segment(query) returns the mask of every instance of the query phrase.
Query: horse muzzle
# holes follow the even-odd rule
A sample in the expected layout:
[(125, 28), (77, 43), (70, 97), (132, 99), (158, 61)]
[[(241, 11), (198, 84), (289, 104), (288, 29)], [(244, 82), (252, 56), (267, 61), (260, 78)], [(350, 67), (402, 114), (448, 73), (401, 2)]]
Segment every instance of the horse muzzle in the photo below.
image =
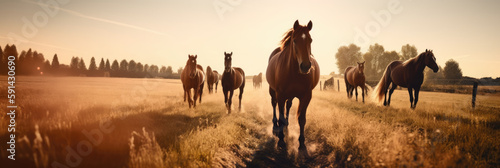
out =
[(304, 74), (308, 74), (311, 68), (311, 62), (304, 63), (304, 62), (300, 64), (300, 72)]

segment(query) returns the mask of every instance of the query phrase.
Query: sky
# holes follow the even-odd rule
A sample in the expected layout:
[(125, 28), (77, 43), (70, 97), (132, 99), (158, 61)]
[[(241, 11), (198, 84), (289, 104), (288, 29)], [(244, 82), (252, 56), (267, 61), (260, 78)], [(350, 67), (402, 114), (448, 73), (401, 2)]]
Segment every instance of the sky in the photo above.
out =
[(254, 75), (265, 71), (270, 53), (276, 48), (283, 35), (297, 19), (303, 25), (313, 21), (313, 27), (310, 33), (313, 40), (311, 45), (312, 51), (320, 66), (321, 74), (339, 73), (336, 65), (335, 54), (338, 48), (353, 43), (361, 47), (361, 52), (366, 53), (370, 45), (377, 43), (383, 46), (386, 51), (401, 51), (401, 47), (406, 44), (415, 45), (419, 53), (429, 49), (433, 49), (438, 65), (444, 66), (446, 61), (453, 59), (457, 61), (465, 76), (478, 77), (500, 77), (500, 9), (500, 1), (490, 0), (480, 0), (476, 1), (460, 0), (451, 1), (443, 0), (349, 0), (320, 0), (310, 1), (290, 0), (286, 1), (246, 0), (146, 0), (142, 1), (124, 0), (88, 0), (84, 1), (66, 0), (0, 0), (0, 45), (15, 44), (19, 50), (33, 49), (44, 54), (46, 59), (52, 60), (54, 54), (58, 55), (60, 63), (69, 64), (72, 56), (82, 57), (88, 66), (91, 57), (122, 61), (122, 59), (161, 66), (172, 66), (174, 70), (185, 65), (189, 54), (198, 55), (198, 63), (205, 67), (210, 65), (213, 69), (221, 71), (223, 67), (224, 52), (233, 52), (233, 65), (243, 68), (247, 75)]

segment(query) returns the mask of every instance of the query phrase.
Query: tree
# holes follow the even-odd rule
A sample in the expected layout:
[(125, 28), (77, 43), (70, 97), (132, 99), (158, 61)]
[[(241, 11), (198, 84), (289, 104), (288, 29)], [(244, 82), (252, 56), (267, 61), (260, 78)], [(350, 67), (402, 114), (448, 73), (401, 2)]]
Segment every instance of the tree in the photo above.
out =
[(179, 67), (177, 71), (177, 74), (180, 75), (182, 74), (183, 68), (184, 67)]
[(147, 65), (146, 63), (144, 66), (143, 72), (148, 73), (149, 67), (148, 63)]
[(110, 63), (108, 58), (106, 61), (105, 69), (106, 71), (110, 71), (111, 69)]
[(136, 72), (141, 73), (143, 72), (144, 66), (143, 67), (142, 63), (138, 62), (140, 63), (137, 63), (136, 68)]
[(51, 71), (51, 65), (49, 61), (50, 60), (46, 60), (40, 74), (42, 75), (46, 73)]
[(128, 63), (124, 58), (120, 63), (120, 71), (125, 72), (128, 70)]
[(57, 71), (57, 70), (59, 67), (59, 63), (58, 59), (57, 54), (55, 54), (52, 61), (52, 69), (56, 71)]
[(407, 60), (417, 56), (418, 55), (417, 48), (413, 45), (405, 44), (407, 45), (403, 45), (401, 49), (401, 60)]
[[(461, 70), (459, 66), (459, 63), (452, 59), (449, 59), (445, 64), (444, 70), (443, 73), (444, 77), (449, 80), (456, 80), (461, 79), (463, 75)], [(456, 82), (458, 82), (457, 80)]]
[(400, 58), (399, 54), (395, 51), (391, 51), (389, 52), (384, 52), (384, 54), (380, 57), (378, 61), (379, 63), (379, 68), (380, 66), (379, 72), (381, 72), (380, 74), (380, 78), (382, 75), (381, 75), (385, 70), (385, 69), (392, 61), (399, 60)]
[(92, 56), (88, 70), (92, 72), (97, 71), (97, 67), (96, 64), (94, 56), (93, 58)]
[(436, 84), (436, 81), (440, 80), (444, 78), (443, 71), (441, 66), (438, 66), (440, 70), (436, 73), (434, 73), (432, 69), (428, 68), (425, 68), (424, 73), (425, 71), (424, 79), (425, 77), (424, 83), (427, 84)]
[(73, 75), (78, 75), (78, 67), (79, 61), (80, 61), (78, 57), (74, 57), (74, 55), (71, 60), (70, 67), (71, 71)]
[(105, 63), (103, 58), (102, 57), (98, 68), (99, 71), (104, 71), (105, 69)]
[(373, 56), (371, 53), (368, 52), (363, 55), (363, 58), (365, 61), (364, 73), (367, 79), (372, 80), (376, 80), (376, 73), (375, 69), (374, 64), (371, 63), (374, 61)]
[(111, 70), (117, 72), (115, 71), (119, 71), (119, 65), (117, 60), (115, 59), (112, 64), (111, 66)]
[[(385, 50), (383, 46), (378, 44), (378, 43), (373, 44), (375, 45), (370, 45), (368, 51), (371, 55), (372, 57), (371, 66), (373, 67), (374, 73), (377, 78), (384, 72), (386, 65), (382, 65), (384, 64), (380, 62), (381, 57), (384, 55)], [(366, 64), (365, 65), (366, 67)]]
[(87, 69), (87, 68), (83, 58), (80, 58), (79, 61), (78, 66), (78, 70), (81, 72), (79, 73), (83, 73), (88, 70)]
[(166, 70), (166, 75), (167, 77), (171, 77), (173, 73), (172, 67), (170, 66), (168, 66)]
[(159, 71), (160, 74), (162, 75), (166, 75), (166, 69), (168, 69), (164, 66), (163, 65)]
[(335, 57), (337, 61), (336, 63), (339, 70), (339, 72), (344, 72), (347, 67), (356, 64), (356, 62), (361, 60), (361, 56), (360, 47), (359, 47), (354, 44), (350, 44), (349, 46), (342, 46), (338, 48), (338, 52), (336, 53)]
[(131, 72), (136, 72), (136, 62), (133, 60), (131, 60), (128, 64), (128, 71)]

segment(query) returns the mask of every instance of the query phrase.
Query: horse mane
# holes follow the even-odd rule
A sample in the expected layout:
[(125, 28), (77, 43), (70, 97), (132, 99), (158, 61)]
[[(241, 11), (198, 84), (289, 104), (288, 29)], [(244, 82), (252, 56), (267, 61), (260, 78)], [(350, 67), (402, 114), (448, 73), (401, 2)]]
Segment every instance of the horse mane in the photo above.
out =
[(292, 37), (293, 32), (293, 28), (289, 29), (283, 36), (283, 38), (280, 42), (280, 49), (282, 50), (287, 46), (290, 44)]
[(403, 62), (403, 66), (404, 64), (405, 66), (410, 63), (416, 62), (421, 58), (427, 54), (427, 53), (431, 51), (425, 51), (427, 52), (423, 52), (421, 53), (417, 56), (407, 60)]
[(207, 66), (207, 73), (212, 72), (213, 72), (210, 66)]

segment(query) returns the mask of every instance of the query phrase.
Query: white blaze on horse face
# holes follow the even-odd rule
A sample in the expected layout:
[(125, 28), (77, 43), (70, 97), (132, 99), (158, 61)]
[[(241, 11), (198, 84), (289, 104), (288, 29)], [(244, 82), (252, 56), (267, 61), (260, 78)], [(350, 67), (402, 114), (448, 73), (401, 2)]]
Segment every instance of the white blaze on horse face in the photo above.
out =
[(303, 33), (301, 37), (303, 37), (301, 38), (305, 40), (306, 39), (306, 35)]

